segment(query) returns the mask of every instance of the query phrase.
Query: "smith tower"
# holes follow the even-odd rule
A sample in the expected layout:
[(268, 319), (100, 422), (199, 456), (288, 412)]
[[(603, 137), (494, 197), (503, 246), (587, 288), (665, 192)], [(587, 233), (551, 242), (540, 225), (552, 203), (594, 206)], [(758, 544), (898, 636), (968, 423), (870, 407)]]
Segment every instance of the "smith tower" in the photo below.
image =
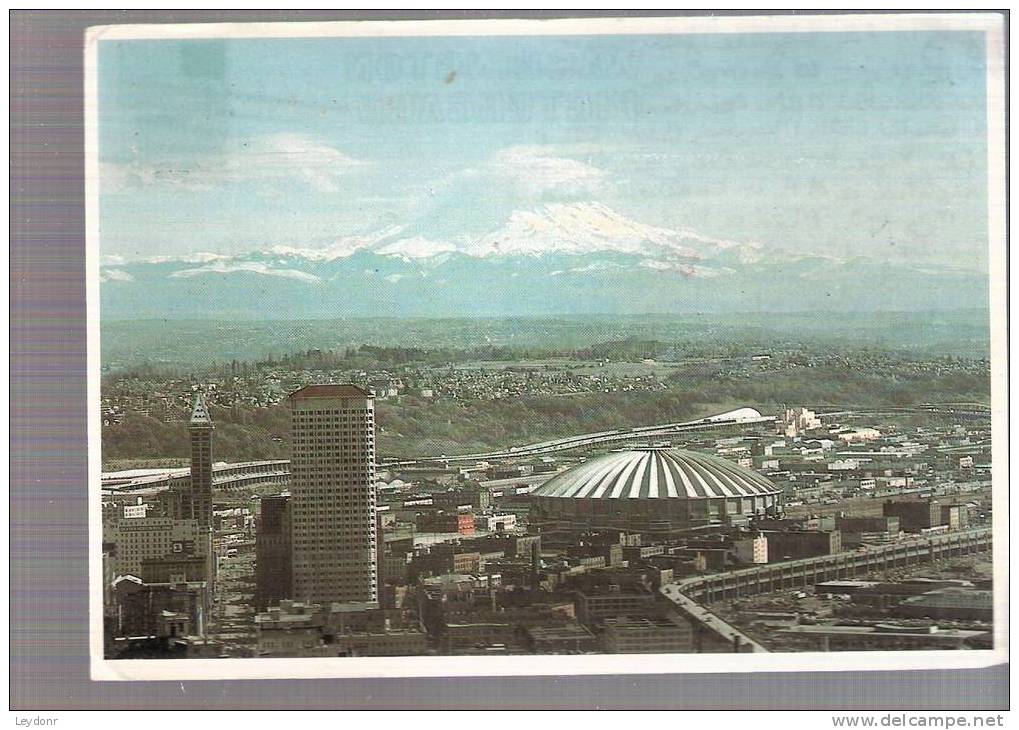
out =
[(293, 599), (314, 603), (376, 601), (378, 596), (375, 473), (375, 434), (373, 396), (355, 385), (315, 385), (300, 389), (289, 396), (292, 418), (292, 449), (290, 491)]
[(191, 517), (196, 520), (201, 528), (210, 529), (212, 522), (212, 454), (211, 443), (214, 426), (202, 392), (198, 391), (195, 395), (189, 426), (191, 445), (190, 502)]

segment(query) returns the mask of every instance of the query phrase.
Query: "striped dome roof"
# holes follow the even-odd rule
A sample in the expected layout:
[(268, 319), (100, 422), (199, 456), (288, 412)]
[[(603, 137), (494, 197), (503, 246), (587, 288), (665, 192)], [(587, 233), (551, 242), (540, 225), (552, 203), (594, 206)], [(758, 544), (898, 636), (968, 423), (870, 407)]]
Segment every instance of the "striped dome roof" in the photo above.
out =
[(666, 498), (695, 499), (755, 496), (777, 494), (780, 490), (762, 475), (720, 457), (675, 449), (647, 448), (612, 452), (599, 456), (557, 475), (531, 494), (536, 497), (610, 499), (662, 499)]

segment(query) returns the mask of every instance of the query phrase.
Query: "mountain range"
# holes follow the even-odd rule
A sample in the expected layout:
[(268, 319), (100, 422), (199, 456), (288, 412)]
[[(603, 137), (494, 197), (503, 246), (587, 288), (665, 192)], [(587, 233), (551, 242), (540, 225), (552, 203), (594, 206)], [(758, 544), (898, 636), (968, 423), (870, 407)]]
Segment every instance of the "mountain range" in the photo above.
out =
[(310, 246), (255, 246), (247, 253), (155, 256), (132, 260), (105, 256), (100, 271), (103, 319), (295, 319), (366, 316), (446, 317), (465, 316), (552, 316), (570, 314), (605, 314), (824, 311), (910, 311), (987, 307), (988, 276), (977, 271), (918, 262), (905, 263), (868, 257), (835, 257), (710, 237), (689, 230), (662, 228), (639, 223), (599, 203), (550, 204), (537, 209), (513, 212), (501, 227), (480, 237), (452, 240), (431, 237), (412, 227), (396, 227)]

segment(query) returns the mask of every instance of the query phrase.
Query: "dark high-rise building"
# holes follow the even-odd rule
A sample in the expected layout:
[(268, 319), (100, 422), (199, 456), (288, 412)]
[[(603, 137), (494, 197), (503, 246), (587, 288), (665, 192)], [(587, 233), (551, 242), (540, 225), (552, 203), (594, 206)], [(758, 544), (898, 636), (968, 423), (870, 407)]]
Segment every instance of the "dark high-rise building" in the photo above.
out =
[(893, 501), (889, 500), (883, 504), (883, 515), (887, 517), (898, 517), (901, 529), (906, 532), (916, 532), (943, 524), (942, 517), (942, 504), (934, 500), (913, 500)]
[(214, 426), (202, 393), (200, 390), (195, 395), (189, 426), (191, 445), (190, 504), (191, 517), (197, 521), (200, 527), (209, 529), (212, 525), (212, 453), (211, 442)]
[(257, 610), (262, 611), (282, 600), (292, 598), (290, 494), (282, 494), (261, 499), (256, 535), (256, 578), (255, 605)]
[(373, 395), (355, 385), (312, 385), (296, 391), (289, 396), (292, 418), (291, 501), (293, 598), (298, 601), (316, 603), (360, 601), (376, 601), (378, 596), (375, 473), (375, 436)]

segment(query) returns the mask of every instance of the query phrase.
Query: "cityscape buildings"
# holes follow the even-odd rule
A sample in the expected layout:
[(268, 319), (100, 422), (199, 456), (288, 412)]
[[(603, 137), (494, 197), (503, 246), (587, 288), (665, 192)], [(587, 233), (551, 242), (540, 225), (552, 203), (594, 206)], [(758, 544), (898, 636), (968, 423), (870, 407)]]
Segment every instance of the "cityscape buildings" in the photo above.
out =
[[(879, 428), (809, 414), (810, 427), (794, 437), (775, 431), (784, 418), (807, 409), (787, 409), (774, 418), (746, 408), (683, 425), (670, 437), (648, 444), (648, 429), (616, 429), (492, 453), (492, 458), (435, 456), (404, 462), (377, 458), (374, 388), (314, 383), (289, 395), (291, 460), (213, 464), (213, 419), (199, 389), (187, 419), (192, 469), (128, 471), (104, 477), (104, 613), (107, 653), (111, 657), (198, 656), (334, 657), (542, 653), (747, 652), (814, 649), (979, 647), (989, 642), (989, 582), (940, 580), (905, 582), (888, 569), (975, 556), (988, 548), (990, 506), (985, 469), (985, 417), (978, 410), (952, 411), (940, 426), (909, 431), (886, 421)], [(838, 436), (862, 431), (881, 433), (863, 442)], [(859, 591), (848, 577), (882, 577)], [(943, 626), (937, 638), (918, 633), (917, 626)], [(851, 605), (839, 605), (841, 590), (853, 595)]]

